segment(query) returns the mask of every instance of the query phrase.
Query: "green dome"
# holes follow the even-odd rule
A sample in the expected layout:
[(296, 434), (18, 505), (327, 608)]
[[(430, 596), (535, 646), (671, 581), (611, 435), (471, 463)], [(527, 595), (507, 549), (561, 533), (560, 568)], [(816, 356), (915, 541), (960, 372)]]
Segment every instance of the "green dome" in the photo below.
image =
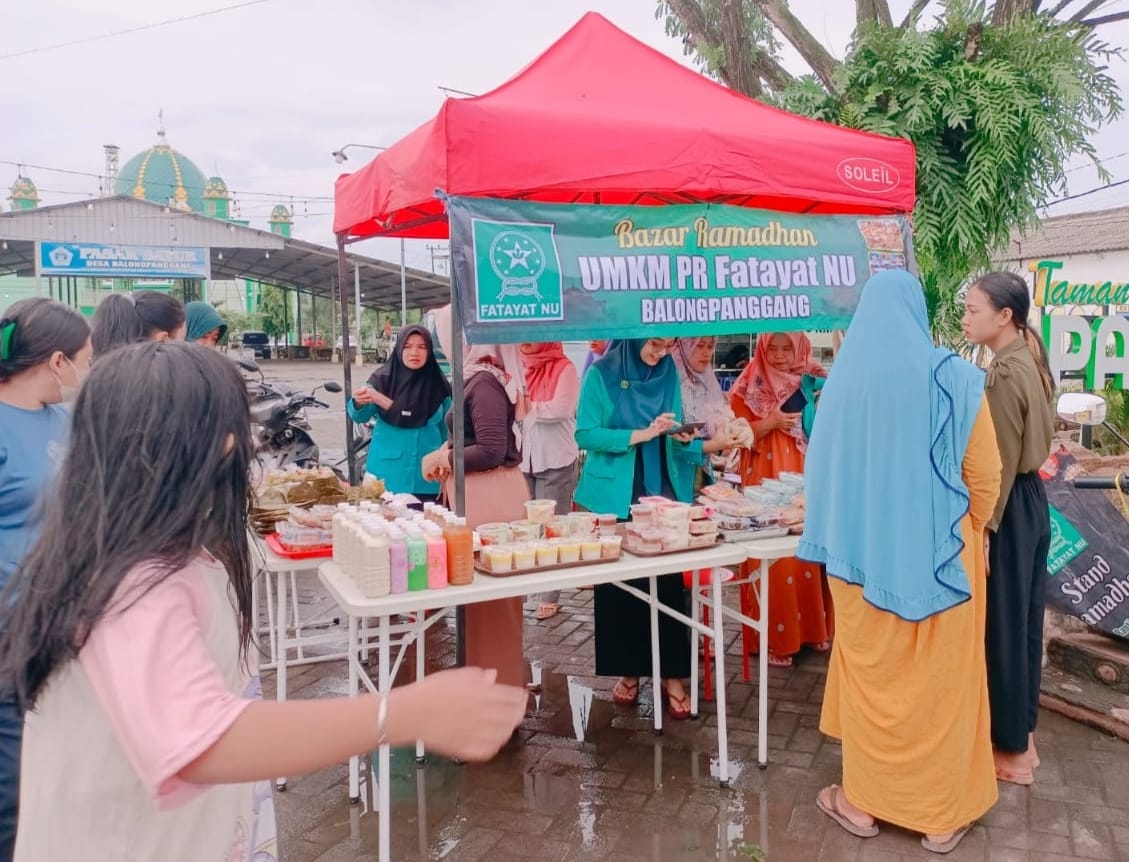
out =
[(204, 174), (193, 162), (163, 142), (154, 146), (128, 160), (119, 172), (115, 188), (115, 194), (126, 195), (183, 210), (200, 213), (204, 211), (202, 200), (206, 182)]
[(270, 217), (270, 222), (275, 223), (292, 222), (292, 216), (290, 210), (287, 206), (279, 204), (273, 208)]
[(207, 181), (203, 194), (203, 199), (225, 199), (229, 198), (229, 190), (224, 180), (219, 177), (211, 177)]
[(16, 180), (11, 187), (10, 192), (10, 200), (17, 201), (29, 201), (38, 202), (39, 200), (37, 189), (33, 181), (24, 176), (18, 176)]

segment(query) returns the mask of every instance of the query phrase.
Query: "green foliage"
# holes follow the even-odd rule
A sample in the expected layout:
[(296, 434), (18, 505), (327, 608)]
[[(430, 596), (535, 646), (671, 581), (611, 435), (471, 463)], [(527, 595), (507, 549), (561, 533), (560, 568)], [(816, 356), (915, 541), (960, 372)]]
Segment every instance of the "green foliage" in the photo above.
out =
[(225, 309), (220, 302), (215, 304), (227, 328), (220, 342), (220, 346), (226, 346), (232, 334), (246, 331), (259, 329), (261, 325), (261, 316), (257, 314)]
[[(1035, 223), (1038, 211), (1065, 191), (1064, 163), (1079, 156), (1096, 157), (1090, 140), (1099, 126), (1121, 115), (1122, 99), (1106, 64), (1120, 52), (1099, 40), (1091, 29), (1045, 14), (1021, 14), (1008, 26), (994, 26), (985, 2), (946, 0), (939, 18), (931, 22), (913, 21), (905, 28), (864, 24), (856, 30), (845, 61), (834, 71), (834, 87), (828, 90), (813, 76), (800, 77), (770, 95), (773, 103), (796, 113), (861, 130), (910, 139), (917, 149), (917, 206), (913, 220), (915, 248), (930, 302), (931, 319), (938, 339), (959, 344), (958, 290), (969, 277), (991, 266), (992, 252), (1006, 245), (1011, 229)], [(714, 67), (708, 54), (699, 60), (708, 72)], [(670, 3), (659, 2), (660, 15), (669, 12)]]
[(288, 332), (291, 319), (289, 307), (289, 297), (285, 291), (275, 285), (262, 285), (260, 290), (259, 309), (262, 330), (274, 341), (285, 336)]

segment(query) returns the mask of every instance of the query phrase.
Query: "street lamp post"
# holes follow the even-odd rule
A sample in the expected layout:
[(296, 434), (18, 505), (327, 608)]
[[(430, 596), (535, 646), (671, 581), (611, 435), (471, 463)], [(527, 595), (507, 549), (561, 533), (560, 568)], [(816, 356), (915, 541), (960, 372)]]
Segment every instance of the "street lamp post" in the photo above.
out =
[[(401, 287), (401, 328), (406, 325), (407, 305), (406, 278), (406, 247), (405, 240), (401, 237), (400, 242)], [(361, 148), (379, 151), (387, 150), (387, 147), (357, 143), (349, 143), (330, 153), (338, 164), (344, 164), (348, 159), (347, 150), (351, 148)], [(361, 320), (362, 313), (360, 306), (359, 267), (355, 270), (355, 282), (357, 309), (357, 340), (358, 344), (357, 359), (359, 365), (361, 362), (360, 338)]]

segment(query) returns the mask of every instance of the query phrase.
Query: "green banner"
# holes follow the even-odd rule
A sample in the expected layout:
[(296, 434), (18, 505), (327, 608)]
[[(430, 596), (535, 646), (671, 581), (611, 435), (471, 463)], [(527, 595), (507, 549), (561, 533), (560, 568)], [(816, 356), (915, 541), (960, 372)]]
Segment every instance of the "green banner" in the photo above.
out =
[(908, 221), (898, 216), (806, 216), (720, 205), (616, 206), (545, 204), (485, 198), (450, 197), (448, 203), (456, 302), (460, 304), (468, 342), (485, 343), (706, 335), (846, 329), (864, 284), (877, 270), (907, 268), (911, 261)]

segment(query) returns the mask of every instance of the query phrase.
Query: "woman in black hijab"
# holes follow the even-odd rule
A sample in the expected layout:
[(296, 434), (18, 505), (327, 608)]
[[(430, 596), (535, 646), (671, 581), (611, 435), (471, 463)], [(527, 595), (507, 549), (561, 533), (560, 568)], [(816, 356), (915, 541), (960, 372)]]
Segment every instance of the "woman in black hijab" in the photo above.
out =
[(366, 385), (355, 390), (347, 405), (349, 415), (356, 422), (374, 422), (373, 433), (365, 473), (384, 480), (387, 489), (395, 493), (410, 493), (422, 500), (434, 500), (440, 489), (439, 483), (424, 480), (420, 467), (424, 456), (442, 445), (448, 437), (444, 417), (451, 406), (451, 389), (437, 362), (431, 336), (424, 326), (412, 325), (401, 330), (394, 350), (388, 362), (372, 374)]

